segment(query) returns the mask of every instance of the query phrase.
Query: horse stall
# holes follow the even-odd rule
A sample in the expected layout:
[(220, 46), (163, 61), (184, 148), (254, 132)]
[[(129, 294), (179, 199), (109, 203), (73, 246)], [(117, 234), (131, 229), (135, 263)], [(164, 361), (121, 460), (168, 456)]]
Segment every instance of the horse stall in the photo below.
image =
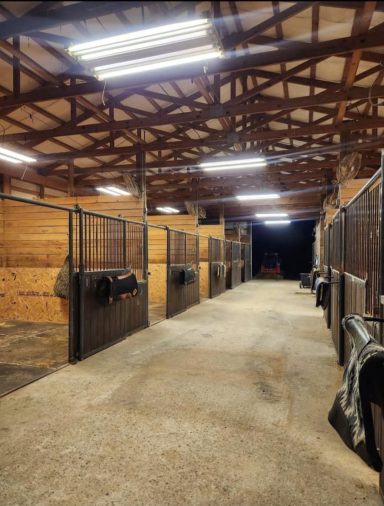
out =
[(187, 214), (167, 215), (162, 214), (160, 215), (151, 215), (147, 217), (148, 231), (148, 253), (149, 263), (148, 267), (149, 273), (149, 313), (150, 325), (167, 318), (168, 280), (169, 271), (168, 266), (168, 228), (179, 230), (185, 232), (196, 233), (197, 225), (197, 217)]
[(330, 316), (331, 324), (330, 323), (331, 333), (337, 356), (337, 361), (339, 365), (343, 365), (344, 357), (344, 333), (341, 323), (344, 312), (343, 304), (344, 298), (344, 288), (343, 257), (342, 253), (343, 247), (343, 233), (344, 211), (339, 211), (334, 217), (330, 230), (329, 259), (330, 266), (331, 284)]
[(241, 243), (241, 282), (247, 282), (252, 279), (252, 247), (250, 243)]
[[(381, 251), (381, 235), (380, 231), (381, 223), (380, 217), (382, 202), (380, 173), (378, 172), (360, 192), (345, 206), (344, 273), (344, 314), (357, 313), (366, 314), (372, 317), (380, 317), (380, 289), (381, 267), (380, 261)], [(344, 362), (348, 360), (350, 353), (350, 344), (347, 338), (344, 343)], [(372, 328), (374, 334), (376, 329)]]
[(74, 212), (68, 208), (47, 204), (41, 201), (2, 194), (0, 204), (0, 273), (0, 395), (4, 394), (25, 385), (54, 371), (68, 363), (70, 356), (70, 298), (69, 279), (71, 267), (71, 242), (70, 223)]
[(81, 209), (75, 216), (74, 231), (74, 241), (73, 306), (78, 309), (73, 312), (74, 320), (74, 329), (75, 357), (81, 360), (123, 339), (129, 335), (148, 326), (148, 305), (146, 227), (144, 223), (132, 222), (123, 218), (115, 217)]
[(152, 325), (166, 319), (167, 291), (167, 226), (147, 224), (148, 236), (148, 302), (149, 324)]
[[(324, 230), (324, 257), (323, 274), (326, 280), (329, 281), (331, 280), (330, 255), (331, 257), (331, 232), (332, 224), (328, 224)], [(331, 292), (328, 306), (324, 309), (323, 313), (328, 329), (331, 327), (331, 316), (332, 296)]]
[(226, 240), (226, 288), (232, 289), (236, 287), (241, 284), (241, 243), (237, 241), (230, 241)]
[[(200, 287), (200, 300), (213, 297), (225, 290), (225, 250), (223, 246), (221, 255), (214, 245), (212, 249), (212, 243), (220, 241), (224, 244), (225, 233), (224, 222), (218, 224), (198, 225), (200, 255), (199, 262), (200, 267), (199, 271), (200, 275), (199, 281)], [(219, 272), (211, 263), (218, 263), (223, 266)], [(220, 290), (220, 283), (224, 285), (224, 289)]]
[(211, 237), (209, 240), (209, 265), (210, 287), (209, 295), (211, 299), (223, 293), (226, 289), (226, 256), (226, 241), (223, 239)]
[(199, 284), (200, 302), (202, 302), (210, 297), (210, 273), (209, 252), (210, 238), (207, 236), (199, 234)]
[(167, 241), (168, 245), (167, 272), (167, 319), (184, 311), (190, 307), (200, 302), (199, 283), (199, 235), (172, 229), (167, 230), (168, 236)]
[[(357, 313), (368, 319), (367, 324), (371, 334), (383, 345), (383, 325), (379, 318), (383, 319), (382, 298), (384, 283), (382, 235), (383, 223), (381, 217), (383, 212), (382, 175), (379, 170), (369, 181), (335, 216), (332, 225), (333, 233), (329, 236), (330, 242), (332, 279), (335, 283), (332, 288), (333, 294), (338, 292), (337, 304), (333, 301), (332, 305), (331, 322), (332, 335), (338, 355), (338, 364), (347, 366), (351, 351), (351, 344), (347, 335), (343, 336), (340, 321), (343, 316), (353, 313)], [(383, 423), (381, 411), (377, 406), (373, 405), (373, 413), (376, 442), (380, 448), (380, 455), (384, 456), (384, 444)], [(383, 495), (384, 483), (384, 470), (380, 477), (380, 490)]]

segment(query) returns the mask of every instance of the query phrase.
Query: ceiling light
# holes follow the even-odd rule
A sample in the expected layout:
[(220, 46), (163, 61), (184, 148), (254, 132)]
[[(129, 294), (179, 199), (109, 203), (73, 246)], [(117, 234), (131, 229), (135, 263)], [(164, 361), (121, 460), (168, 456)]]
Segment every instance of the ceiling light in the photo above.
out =
[(19, 164), (24, 163), (20, 160), (18, 160), (4, 155), (0, 154), (0, 159), (2, 160), (16, 164)]
[(205, 171), (213, 171), (234, 170), (243, 170), (257, 168), (264, 167), (267, 165), (266, 162), (255, 162), (252, 164), (235, 164), (226, 166), (222, 166), (208, 167), (202, 169)]
[(256, 213), (256, 217), (259, 218), (265, 218), (282, 217), (286, 217), (289, 215), (286, 213)]
[(112, 186), (109, 186), (105, 188), (109, 190), (110, 190), (120, 195), (128, 196), (132, 194), (130, 193), (125, 190)]
[(79, 56), (80, 59), (89, 61), (117, 55), (130, 53), (142, 50), (156, 46), (178, 43), (179, 42), (199, 38), (207, 35), (207, 31), (201, 31), (197, 32), (193, 32), (185, 35), (176, 35), (168, 37), (164, 37), (160, 40), (156, 42), (152, 41), (141, 42), (134, 44), (108, 48), (94, 52), (89, 51)]
[(31, 163), (36, 162), (36, 159), (30, 157), (10, 150), (3, 148), (0, 147), (0, 158), (4, 160), (9, 161), (13, 163), (18, 163), (27, 162)]
[(176, 34), (187, 34), (199, 28), (207, 29), (211, 26), (210, 19), (202, 18), (173, 24), (150, 28), (110, 37), (73, 45), (68, 48), (69, 53), (78, 57), (91, 51), (98, 51), (109, 47), (112, 48), (122, 45), (134, 45), (138, 42), (161, 40), (165, 35)]
[(172, 214), (179, 213), (180, 211), (174, 208), (167, 206), (163, 207), (157, 207), (156, 210), (157, 210), (164, 213), (168, 214)]
[(265, 223), (263, 224), (268, 225), (286, 225), (291, 223), (291, 221), (289, 220), (268, 220), (263, 222)]
[(260, 200), (277, 199), (281, 197), (277, 194), (274, 193), (270, 194), (265, 194), (245, 195), (240, 195), (236, 196), (237, 199), (241, 201), (256, 200)]
[(223, 52), (214, 25), (210, 19), (204, 18), (155, 27), (74, 45), (66, 49), (71, 55), (83, 61), (96, 62), (93, 69), (98, 79), (103, 79), (162, 69), (179, 65), (208, 60), (222, 56)]
[(160, 56), (150, 57), (99, 66), (94, 68), (95, 75), (99, 80), (150, 71), (155, 70), (159, 70), (175, 66), (202, 61), (206, 61), (220, 56), (220, 51), (208, 46), (203, 48), (199, 48), (195, 50), (188, 49), (166, 54)]
[(118, 192), (114, 190), (108, 189), (105, 187), (96, 187), (96, 191), (97, 190), (102, 193), (104, 193), (115, 196), (121, 196)]
[(266, 166), (267, 164), (265, 158), (261, 157), (253, 157), (255, 158), (244, 159), (238, 158), (230, 160), (224, 159), (220, 161), (204, 162), (199, 164), (200, 167), (205, 170), (224, 170), (229, 169), (248, 168), (252, 168), (252, 166)]

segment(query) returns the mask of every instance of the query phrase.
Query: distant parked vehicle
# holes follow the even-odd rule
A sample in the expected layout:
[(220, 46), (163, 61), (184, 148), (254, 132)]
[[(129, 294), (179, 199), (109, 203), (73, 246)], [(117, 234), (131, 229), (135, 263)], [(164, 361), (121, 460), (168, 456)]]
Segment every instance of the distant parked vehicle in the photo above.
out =
[(260, 270), (261, 274), (270, 274), (278, 276), (280, 276), (281, 272), (280, 261), (278, 253), (264, 253), (264, 255)]

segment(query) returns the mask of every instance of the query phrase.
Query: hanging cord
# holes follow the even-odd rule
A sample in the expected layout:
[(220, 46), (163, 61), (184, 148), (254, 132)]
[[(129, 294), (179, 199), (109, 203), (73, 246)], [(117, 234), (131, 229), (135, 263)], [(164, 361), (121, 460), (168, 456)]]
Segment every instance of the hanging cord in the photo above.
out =
[(374, 86), (374, 84), (373, 83), (369, 89), (368, 96), (368, 100), (372, 108), (376, 106), (380, 106), (384, 105), (384, 101), (383, 101), (380, 103), (375, 104), (372, 99), (372, 90)]
[(106, 107), (105, 98), (104, 100), (105, 94), (105, 92), (107, 80), (105, 78), (104, 83), (104, 85), (101, 98), (102, 103), (104, 107)]
[(20, 179), (23, 180), (24, 178), (28, 168), (27, 164), (24, 165), (24, 170), (23, 174)]

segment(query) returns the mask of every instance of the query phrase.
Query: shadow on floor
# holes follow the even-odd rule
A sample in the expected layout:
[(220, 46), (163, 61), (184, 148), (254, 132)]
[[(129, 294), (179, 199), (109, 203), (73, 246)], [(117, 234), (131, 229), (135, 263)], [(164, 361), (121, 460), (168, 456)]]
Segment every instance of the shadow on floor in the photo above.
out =
[(0, 322), (0, 396), (10, 392), (55, 371), (59, 368), (68, 363), (68, 325), (46, 322), (8, 321)]

